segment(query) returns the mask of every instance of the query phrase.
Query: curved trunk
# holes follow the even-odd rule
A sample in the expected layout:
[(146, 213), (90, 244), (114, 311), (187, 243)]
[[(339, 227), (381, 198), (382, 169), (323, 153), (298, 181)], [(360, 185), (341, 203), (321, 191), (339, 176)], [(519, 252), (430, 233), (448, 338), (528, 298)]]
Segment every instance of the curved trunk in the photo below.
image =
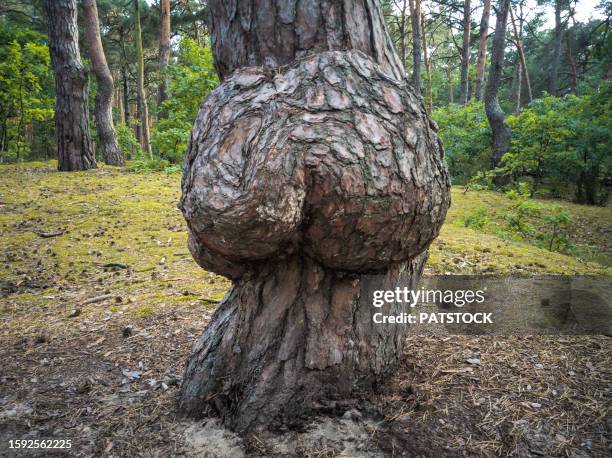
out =
[(504, 58), (505, 38), (509, 6), (511, 0), (501, 0), (497, 14), (491, 57), (491, 62), (488, 82), (486, 90), (485, 101), (485, 106), (486, 114), (492, 130), (493, 142), (492, 161), (494, 166), (500, 166), (503, 155), (508, 151), (510, 138), (510, 129), (505, 120), (505, 115), (499, 103), (498, 93), (501, 82), (502, 70)]
[(76, 0), (46, 0), (45, 5), (49, 26), (49, 47), (52, 65), (54, 71), (56, 95), (55, 114), (55, 134), (57, 146), (58, 162), (58, 170), (63, 171), (72, 171), (96, 168), (95, 156), (89, 130), (88, 109), (87, 78), (80, 56), (78, 45), (77, 11)]
[[(442, 148), (421, 102), (402, 78), (403, 71), (390, 43), (379, 6), (370, 0), (346, 0), (330, 5), (322, 0), (289, 1), (277, 8), (265, 1), (257, 11), (249, 9), (244, 2), (210, 1), (213, 49), (223, 83), (208, 96), (197, 117), (186, 154), (180, 205), (190, 229), (189, 249), (201, 267), (230, 277), (235, 282), (191, 353), (183, 381), (179, 407), (191, 415), (219, 414), (228, 427), (243, 432), (280, 423), (301, 422), (325, 402), (346, 399), (368, 391), (398, 363), (407, 326), (375, 324), (373, 318), (372, 291), (415, 287), (426, 258), (425, 249), (437, 234), (449, 204), (448, 177), (442, 161)], [(381, 312), (402, 312), (400, 304), (392, 303)]]
[(100, 29), (97, 8), (95, 0), (83, 0), (83, 9), (86, 40), (89, 48), (92, 67), (97, 79), (98, 87), (95, 102), (95, 119), (98, 132), (99, 142), (104, 162), (109, 165), (122, 166), (124, 162), (115, 133), (112, 116), (113, 79), (106, 60), (100, 36)]

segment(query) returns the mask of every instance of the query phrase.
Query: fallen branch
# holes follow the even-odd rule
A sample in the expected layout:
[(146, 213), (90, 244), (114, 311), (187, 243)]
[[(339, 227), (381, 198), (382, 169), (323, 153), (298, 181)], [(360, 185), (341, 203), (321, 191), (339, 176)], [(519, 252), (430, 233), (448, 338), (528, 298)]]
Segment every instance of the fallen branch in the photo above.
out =
[(114, 295), (110, 294), (107, 294), (99, 296), (93, 297), (82, 302), (82, 305), (86, 305), (101, 302), (110, 299), (114, 297)]
[(37, 236), (38, 235), (43, 238), (50, 238), (63, 235), (65, 231), (63, 230), (59, 230), (61, 231), (45, 232), (37, 232)]

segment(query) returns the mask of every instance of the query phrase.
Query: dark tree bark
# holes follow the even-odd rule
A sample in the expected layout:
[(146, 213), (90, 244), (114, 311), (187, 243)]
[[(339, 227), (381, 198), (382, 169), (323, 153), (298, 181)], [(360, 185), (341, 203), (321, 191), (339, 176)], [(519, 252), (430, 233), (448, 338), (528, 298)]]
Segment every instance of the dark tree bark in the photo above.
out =
[(459, 103), (463, 105), (467, 105), (469, 97), (469, 71), (470, 49), (471, 21), (471, 0), (464, 0), (463, 23), (463, 34), (461, 54), (461, 66), (460, 89), (460, 96)]
[(138, 129), (139, 135), (138, 137), (142, 148), (148, 158), (152, 160), (152, 154), (150, 142), (149, 127), (148, 119), (149, 119), (146, 95), (144, 89), (144, 61), (141, 30), (140, 15), (140, 7), (139, 0), (134, 0), (135, 18), (135, 33), (137, 61), (137, 93), (139, 121)]
[(421, 4), (420, 0), (410, 0), (411, 20), (413, 43), (413, 61), (412, 84), (417, 94), (421, 94), (421, 27), (420, 22), (421, 8)]
[(112, 101), (114, 90), (112, 76), (107, 63), (100, 35), (100, 28), (96, 4), (95, 0), (83, 0), (83, 9), (85, 29), (85, 34), (93, 70), (96, 76), (98, 86), (95, 101), (95, 120), (98, 132), (99, 142), (104, 162), (110, 165), (121, 166), (125, 164), (116, 138), (112, 116)]
[(499, 103), (498, 93), (501, 82), (502, 71), (504, 59), (505, 39), (510, 0), (500, 0), (496, 16), (496, 22), (491, 55), (491, 61), (488, 81), (486, 89), (485, 100), (485, 108), (487, 117), (492, 130), (493, 142), (492, 161), (494, 166), (500, 166), (503, 155), (508, 151), (510, 138), (510, 129), (505, 120), (505, 115)]
[(77, 11), (76, 0), (46, 0), (45, 5), (49, 26), (49, 48), (55, 80), (56, 97), (55, 112), (55, 131), (58, 159), (58, 170), (63, 171), (70, 171), (91, 169), (96, 167), (95, 156), (89, 130), (88, 111), (87, 77), (81, 61), (78, 45)]
[(158, 118), (164, 118), (168, 116), (161, 108), (163, 103), (167, 98), (166, 90), (167, 86), (167, 78), (165, 73), (170, 57), (170, 0), (161, 0), (161, 31), (159, 51), (159, 67), (161, 75), (161, 81), (158, 88)]
[[(379, 6), (372, 1), (346, 0), (324, 10), (322, 0), (295, 2), (296, 8), (262, 11), (221, 7), (221, 0), (208, 3), (213, 16), (212, 35), (216, 64), (225, 80), (205, 101), (194, 125), (184, 165), (181, 206), (190, 230), (189, 247), (200, 266), (231, 278), (235, 282), (190, 355), (179, 400), (182, 411), (193, 415), (220, 414), (225, 425), (242, 432), (301, 418), (328, 400), (346, 399), (369, 390), (393, 369), (401, 354), (406, 327), (375, 324), (372, 319), (372, 291), (403, 286), (414, 287), (427, 256), (425, 251), (438, 232), (449, 204), (449, 184), (440, 141), (420, 99), (402, 77), (403, 71), (389, 40)], [(276, 40), (273, 30), (286, 35), (283, 47), (270, 45)], [(324, 40), (337, 46), (330, 52), (319, 40), (331, 32)], [(397, 312), (402, 305), (393, 303), (389, 307)], [(232, 27), (238, 19), (245, 27)]]
[(549, 94), (556, 96), (557, 94), (558, 76), (562, 39), (561, 2), (564, 0), (555, 0), (555, 24), (553, 40), (553, 53), (549, 78)]
[(122, 93), (123, 99), (124, 117), (124, 121), (127, 126), (131, 125), (130, 124), (130, 104), (129, 91), (128, 72), (125, 66), (122, 69), (122, 77), (123, 89)]
[(476, 86), (474, 95), (477, 100), (481, 100), (482, 98), (484, 83), (484, 79), (487, 51), (487, 47), (489, 24), (491, 4), (491, 0), (484, 0), (483, 5), (483, 11), (480, 24), (479, 33), (479, 44), (477, 60), (476, 75)]

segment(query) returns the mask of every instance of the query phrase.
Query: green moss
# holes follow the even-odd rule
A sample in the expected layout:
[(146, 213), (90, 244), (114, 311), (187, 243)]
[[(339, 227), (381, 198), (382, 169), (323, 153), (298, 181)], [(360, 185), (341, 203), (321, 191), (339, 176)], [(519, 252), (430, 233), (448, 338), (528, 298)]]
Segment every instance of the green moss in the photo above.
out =
[(142, 318), (146, 318), (154, 313), (156, 309), (153, 307), (149, 305), (143, 305), (138, 308), (136, 312), (137, 315)]

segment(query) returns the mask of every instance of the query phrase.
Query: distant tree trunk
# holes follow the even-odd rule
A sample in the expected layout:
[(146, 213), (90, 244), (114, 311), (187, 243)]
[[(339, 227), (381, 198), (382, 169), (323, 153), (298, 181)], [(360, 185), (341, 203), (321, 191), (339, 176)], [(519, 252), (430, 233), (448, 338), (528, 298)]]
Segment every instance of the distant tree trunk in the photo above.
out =
[(123, 97), (124, 118), (124, 122), (128, 127), (130, 124), (130, 108), (129, 91), (128, 72), (125, 66), (122, 69), (122, 79), (123, 89), (122, 93)]
[(99, 142), (104, 162), (109, 165), (122, 166), (124, 162), (115, 134), (112, 116), (113, 79), (107, 63), (102, 44), (97, 9), (95, 0), (83, 0), (83, 9), (86, 40), (88, 44), (92, 66), (98, 85), (95, 103), (95, 120), (98, 132)]
[(407, 12), (406, 10), (408, 5), (407, 0), (403, 0), (401, 5), (400, 14), (399, 28), (400, 38), (400, 55), (402, 63), (405, 69), (407, 63), (406, 61), (407, 45), (406, 41), (407, 29), (407, 25), (406, 20), (407, 16)]
[(555, 24), (553, 40), (553, 53), (549, 78), (549, 88), (548, 92), (556, 97), (558, 89), (558, 73), (559, 69), (562, 40), (561, 2), (564, 0), (555, 0)]
[(431, 63), (429, 59), (428, 52), (426, 35), (425, 30), (424, 16), (421, 13), (421, 31), (424, 65), (426, 73), (427, 81), (426, 98), (426, 106), (428, 110), (428, 113), (432, 114), (433, 108), (433, 90), (431, 76)]
[(143, 150), (148, 158), (152, 160), (152, 154), (150, 142), (148, 119), (148, 109), (144, 87), (144, 61), (140, 17), (140, 7), (139, 0), (134, 0), (135, 16), (135, 29), (137, 60), (137, 88), (139, 120), (140, 142)]
[(523, 19), (521, 17), (519, 27), (517, 28), (512, 7), (511, 6), (509, 12), (514, 34), (514, 40), (517, 51), (519, 58), (519, 62), (525, 84), (527, 91), (528, 101), (530, 104), (533, 100), (531, 85), (523, 47), (521, 38), (523, 25), (522, 23)]
[(517, 114), (520, 112), (521, 106), (521, 95), (522, 75), (522, 71), (520, 61), (517, 61), (515, 67), (515, 72), (514, 91), (515, 89), (514, 100), (515, 104), (514, 109), (514, 113)]
[[(211, 38), (221, 86), (207, 97), (195, 122), (186, 156), (180, 206), (190, 228), (189, 247), (196, 260), (206, 269), (231, 277), (234, 283), (189, 357), (180, 396), (180, 410), (193, 415), (218, 414), (227, 427), (243, 432), (278, 424), (298, 427), (313, 412), (358, 395), (371, 395), (375, 385), (392, 371), (401, 356), (407, 326), (387, 326), (375, 323), (372, 317), (372, 291), (415, 286), (426, 256), (423, 251), (436, 235), (449, 203), (449, 186), (441, 148), (420, 98), (405, 80), (405, 72), (388, 36), (380, 7), (374, 0), (345, 0), (342, 4), (325, 0), (301, 0), (296, 11), (292, 2), (261, 2), (258, 8), (227, 8), (229, 2), (210, 0)], [(402, 306), (394, 301), (383, 309), (397, 311)]]
[(459, 103), (467, 106), (469, 95), (469, 71), (470, 49), (471, 17), (471, 0), (464, 0), (463, 25), (463, 33), (461, 63), (460, 95)]
[(486, 89), (485, 100), (485, 104), (486, 114), (492, 130), (493, 142), (492, 161), (494, 166), (500, 166), (503, 155), (508, 151), (510, 138), (510, 129), (505, 120), (505, 114), (501, 108), (498, 97), (498, 93), (501, 82), (502, 72), (504, 59), (505, 39), (506, 30), (510, 0), (501, 0), (497, 12), (496, 22), (491, 55), (491, 61), (488, 81)]
[(572, 53), (570, 37), (569, 31), (567, 31), (565, 35), (566, 35), (566, 55), (568, 63), (570, 68), (571, 84), (572, 89), (575, 95), (578, 95), (578, 87), (577, 68), (575, 60)]
[(170, 56), (170, 0), (161, 0), (161, 32), (159, 52), (160, 61), (159, 65), (161, 76), (161, 81), (158, 88), (158, 118), (164, 118), (168, 115), (161, 108), (163, 103), (167, 97), (166, 91), (167, 87), (167, 81), (166, 70)]
[(420, 26), (421, 4), (421, 0), (409, 0), (411, 15), (411, 20), (413, 43), (413, 63), (412, 84), (418, 94), (421, 95), (421, 35)]
[(96, 168), (95, 155), (89, 129), (88, 110), (87, 77), (80, 58), (78, 43), (77, 10), (76, 0), (46, 0), (45, 5), (49, 26), (49, 48), (55, 79), (56, 98), (55, 109), (55, 131), (58, 159), (58, 170), (63, 171), (71, 171)]
[(475, 98), (480, 101), (482, 98), (484, 83), (484, 78), (486, 62), (489, 23), (491, 4), (491, 0), (484, 0), (483, 7), (483, 11), (480, 24), (479, 33), (479, 44), (477, 60)]
[(454, 89), (452, 79), (452, 70), (450, 66), (446, 66), (446, 70), (448, 85), (448, 95), (449, 103), (454, 103)]

